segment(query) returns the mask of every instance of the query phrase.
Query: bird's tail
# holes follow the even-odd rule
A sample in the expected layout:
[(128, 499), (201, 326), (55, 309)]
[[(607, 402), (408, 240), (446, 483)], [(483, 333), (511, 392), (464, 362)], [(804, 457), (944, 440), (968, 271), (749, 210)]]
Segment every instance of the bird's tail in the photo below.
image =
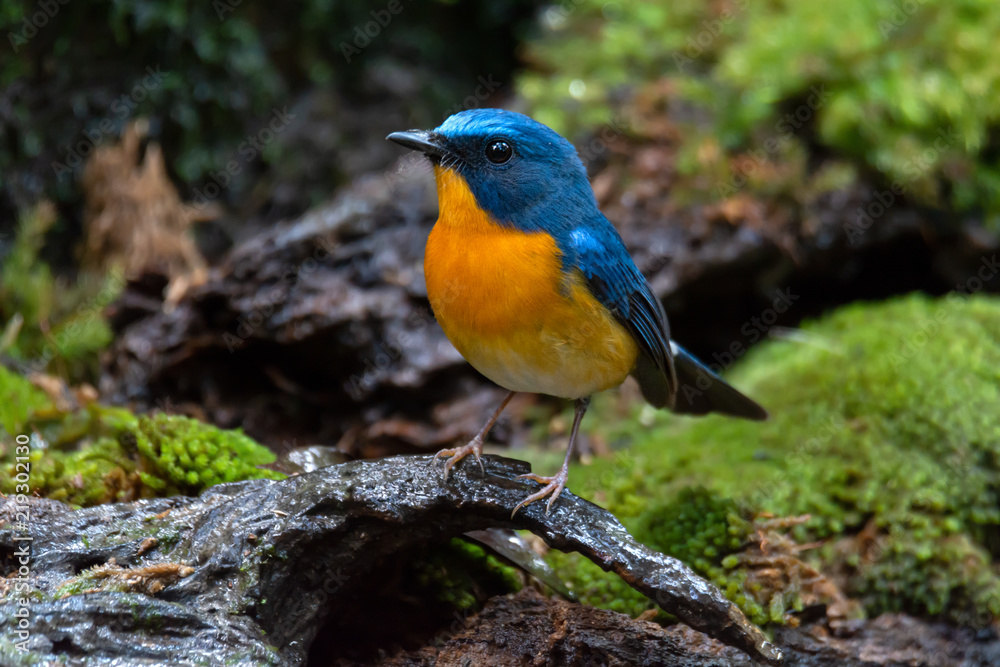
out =
[(649, 360), (642, 354), (633, 374), (639, 382), (643, 395), (650, 404), (660, 408), (669, 408), (678, 413), (698, 415), (714, 412), (754, 420), (767, 420), (768, 414), (763, 407), (731, 386), (682, 347), (670, 340), (678, 386), (675, 388), (676, 396), (673, 407), (669, 405), (672, 392), (668, 378)]
[(679, 384), (674, 411), (679, 413), (694, 414), (702, 414), (713, 412), (754, 420), (767, 420), (768, 414), (763, 407), (728, 384), (705, 365), (679, 345), (671, 341)]

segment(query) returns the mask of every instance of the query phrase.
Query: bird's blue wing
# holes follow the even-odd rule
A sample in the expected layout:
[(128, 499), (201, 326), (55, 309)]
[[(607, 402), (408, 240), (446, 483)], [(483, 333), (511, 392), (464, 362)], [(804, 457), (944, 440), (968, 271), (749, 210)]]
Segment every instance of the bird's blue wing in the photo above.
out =
[[(641, 358), (637, 366), (637, 373), (659, 375), (662, 398), (658, 403), (673, 403), (677, 383), (669, 341), (669, 329), (661, 304), (629, 255), (622, 240), (611, 224), (603, 216), (600, 220), (587, 225), (577, 226), (568, 233), (564, 249), (571, 264), (581, 271), (591, 292), (634, 337), (645, 359)], [(642, 375), (637, 375), (643, 385)]]

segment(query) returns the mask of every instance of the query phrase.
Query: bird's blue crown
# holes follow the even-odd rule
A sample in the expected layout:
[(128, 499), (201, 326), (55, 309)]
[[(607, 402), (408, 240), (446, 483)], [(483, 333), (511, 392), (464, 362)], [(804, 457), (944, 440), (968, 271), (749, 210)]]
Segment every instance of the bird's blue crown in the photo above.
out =
[[(476, 109), (453, 114), (432, 133), (442, 141), (447, 153), (440, 163), (457, 171), (465, 180), (481, 208), (489, 213), (498, 223), (511, 225), (527, 231), (545, 230), (556, 235), (583, 220), (600, 214), (583, 165), (573, 145), (550, 128), (522, 114), (498, 109)], [(506, 142), (511, 148), (510, 158), (501, 163), (495, 163), (488, 158), (488, 148), (497, 142)]]

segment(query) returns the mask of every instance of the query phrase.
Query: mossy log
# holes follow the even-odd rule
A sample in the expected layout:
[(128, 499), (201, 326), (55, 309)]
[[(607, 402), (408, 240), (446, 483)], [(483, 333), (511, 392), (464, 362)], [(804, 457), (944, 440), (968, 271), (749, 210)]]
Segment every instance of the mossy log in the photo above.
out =
[(89, 658), (89, 664), (302, 664), (322, 622), (330, 614), (351, 612), (337, 604), (338, 593), (350, 579), (366, 575), (381, 559), (427, 541), (456, 536), (471, 530), (500, 526), (531, 530), (556, 549), (579, 551), (603, 568), (612, 571), (692, 627), (741, 650), (755, 660), (775, 664), (780, 653), (731, 601), (680, 562), (637, 543), (610, 513), (566, 491), (547, 517), (541, 504), (522, 509), (512, 521), (511, 512), (530, 486), (516, 478), (527, 466), (504, 458), (486, 457), (486, 480), (475, 465), (460, 466), (445, 484), (429, 457), (397, 457), (374, 461), (354, 461), (277, 481), (258, 480), (215, 486), (197, 498), (177, 497), (98, 506), (74, 511), (54, 501), (28, 499), (24, 506), (11, 496), (0, 508), (0, 549), (9, 573), (17, 577), (16, 554), (30, 534), (31, 555), (27, 583), (30, 589), (24, 653), (17, 652), (21, 589), (14, 594), (17, 579), (9, 579), (0, 607), (0, 646), (4, 658), (29, 660), (29, 665), (56, 658)]

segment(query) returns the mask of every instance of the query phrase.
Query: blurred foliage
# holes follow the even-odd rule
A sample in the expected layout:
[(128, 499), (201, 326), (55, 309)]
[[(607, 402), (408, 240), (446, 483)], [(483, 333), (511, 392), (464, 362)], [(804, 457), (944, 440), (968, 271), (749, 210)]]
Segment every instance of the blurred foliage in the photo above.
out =
[(641, 0), (614, 2), (583, 0), (570, 11), (555, 5), (544, 15), (548, 30), (528, 48), (528, 56), (538, 71), (524, 74), (519, 85), (538, 119), (566, 132), (609, 121), (622, 102), (650, 87), (666, 85), (676, 96), (668, 116), (689, 125), (683, 136), (689, 156), (718, 142), (726, 152), (754, 149), (782, 162), (796, 151), (788, 143), (802, 144), (811, 155), (839, 157), (881, 173), (886, 186), (894, 182), (921, 203), (984, 212), (994, 224), (1000, 217), (1000, 61), (993, 56), (995, 36), (1000, 30), (1000, 5), (980, 0), (849, 1), (829, 6), (798, 0), (789, 2), (733, 0), (714, 4), (685, 0), (659, 5)]
[[(195, 184), (236, 157), (239, 145), (265, 125), (275, 109), (293, 108), (302, 94), (317, 87), (339, 91), (345, 104), (322, 122), (332, 124), (376, 99), (397, 98), (400, 105), (433, 114), (470, 94), (477, 76), (493, 73), (504, 78), (512, 66), (517, 27), (530, 18), (533, 4), (525, 0), (478, 3), (432, 2), (354, 3), (332, 0), (311, 0), (293, 8), (249, 0), (220, 0), (216, 2), (91, 0), (56, 3), (47, 11), (36, 0), (0, 0), (0, 24), (8, 50), (0, 64), (0, 172), (10, 176), (4, 185), (12, 206), (27, 207), (44, 194), (62, 203), (73, 199), (73, 179), (54, 166), (56, 162), (76, 168), (73, 149), (84, 158), (93, 142), (119, 135), (127, 120), (150, 117), (154, 136), (164, 147), (170, 168), (186, 183)], [(264, 153), (267, 160), (278, 157), (279, 141)]]
[(82, 273), (73, 281), (54, 277), (47, 263), (39, 257), (46, 233), (56, 221), (56, 210), (51, 204), (42, 203), (21, 217), (17, 234), (6, 254), (0, 253), (0, 321), (5, 323), (0, 338), (0, 353), (5, 354), (39, 372), (55, 372), (72, 382), (93, 379), (97, 369), (97, 353), (111, 342), (112, 334), (102, 310), (116, 298), (124, 287), (125, 281), (121, 269), (112, 269), (104, 276)]
[(21, 430), (28, 422), (30, 416), (51, 410), (51, 400), (43, 391), (4, 367), (0, 365), (0, 428), (8, 439), (22, 432)]
[(256, 467), (276, 460), (272, 453), (237, 430), (225, 430), (182, 416), (160, 414), (139, 417), (124, 409), (105, 406), (92, 402), (75, 409), (60, 409), (45, 394), (26, 379), (0, 365), (0, 493), (14, 493), (18, 474), (16, 456), (17, 436), (32, 436), (28, 456), (30, 493), (80, 506), (158, 496), (195, 495), (213, 484), (256, 478), (281, 479), (285, 475)]
[[(737, 368), (732, 382), (768, 408), (772, 419), (758, 423), (713, 416), (697, 420), (644, 409), (638, 416), (645, 428), (639, 429), (607, 414), (614, 409), (608, 397), (596, 399), (591, 424), (607, 441), (629, 446), (629, 456), (616, 462), (605, 460), (572, 470), (571, 484), (615, 512), (642, 539), (674, 553), (708, 577), (719, 564), (726, 571), (729, 527), (739, 526), (727, 497), (749, 512), (766, 512), (778, 517), (808, 514), (812, 518), (790, 532), (802, 544), (820, 540), (822, 545), (806, 557), (822, 572), (836, 573), (845, 593), (860, 600), (869, 614), (900, 611), (970, 623), (1000, 615), (1000, 575), (994, 562), (1000, 552), (1000, 491), (996, 483), (1000, 469), (1000, 351), (1000, 298), (954, 294), (938, 299), (916, 294), (883, 303), (850, 305), (805, 326), (806, 342), (769, 342), (753, 349)], [(585, 599), (601, 598), (616, 579), (561, 556), (554, 557)], [(760, 618), (755, 606), (733, 595), (746, 592), (726, 585), (722, 588), (751, 615)], [(700, 484), (719, 496), (714, 501), (686, 488)], [(715, 519), (693, 517), (705, 508)], [(659, 524), (658, 537), (648, 529)], [(739, 568), (724, 573), (729, 580)]]

